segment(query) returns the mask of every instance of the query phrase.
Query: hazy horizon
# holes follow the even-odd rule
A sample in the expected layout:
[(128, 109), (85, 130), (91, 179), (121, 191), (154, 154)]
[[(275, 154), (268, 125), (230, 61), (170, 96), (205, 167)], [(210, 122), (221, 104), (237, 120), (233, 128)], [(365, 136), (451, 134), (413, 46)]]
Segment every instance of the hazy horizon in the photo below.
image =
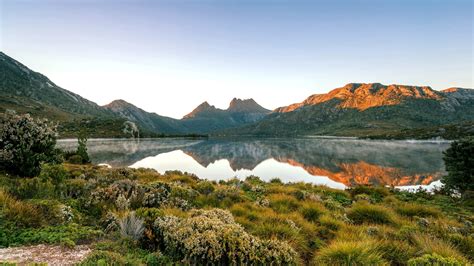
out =
[(271, 109), (301, 101), (312, 94), (325, 92), (352, 82), (429, 86), (438, 90), (450, 87), (473, 87), (472, 20), (472, 2), (467, 0), (443, 1), (426, 0), (408, 1), (377, 1), (373, 0), (343, 1), (192, 1), (108, 1), (16, 1), (2, 0), (0, 4), (0, 50), (34, 70), (45, 75), (58, 85), (102, 105), (117, 99), (123, 99), (147, 111), (179, 119), (204, 101), (224, 110), (234, 97), (243, 99), (252, 98), (263, 107)]

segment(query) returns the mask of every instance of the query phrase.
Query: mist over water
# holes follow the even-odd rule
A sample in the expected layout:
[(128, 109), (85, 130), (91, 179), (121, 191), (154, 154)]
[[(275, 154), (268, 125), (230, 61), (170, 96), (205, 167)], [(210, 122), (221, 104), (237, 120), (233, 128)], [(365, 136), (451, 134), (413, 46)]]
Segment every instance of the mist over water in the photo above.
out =
[[(267, 181), (277, 177), (285, 182), (297, 182), (301, 181), (327, 185), (336, 188), (342, 188), (359, 184), (393, 185), (399, 187), (427, 186), (437, 181), (445, 174), (442, 153), (450, 144), (443, 141), (383, 141), (361, 140), (346, 138), (323, 138), (309, 137), (294, 139), (281, 138), (261, 139), (218, 139), (202, 140), (180, 139), (145, 139), (137, 140), (115, 139), (91, 139), (88, 143), (89, 154), (94, 163), (104, 163), (112, 166), (153, 168), (162, 173), (169, 170), (178, 170), (195, 174), (199, 177), (211, 180), (225, 180), (235, 177), (243, 179), (250, 175), (255, 175)], [(57, 146), (67, 149), (75, 149), (76, 140), (60, 140)]]

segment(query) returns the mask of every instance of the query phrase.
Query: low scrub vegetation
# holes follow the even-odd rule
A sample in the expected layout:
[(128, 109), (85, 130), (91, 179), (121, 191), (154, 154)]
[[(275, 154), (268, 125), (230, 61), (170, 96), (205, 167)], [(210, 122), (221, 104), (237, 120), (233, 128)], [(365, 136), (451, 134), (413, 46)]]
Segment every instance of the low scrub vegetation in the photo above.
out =
[[(364, 187), (343, 191), (301, 183), (262, 182), (257, 178), (216, 182), (203, 181), (192, 175), (174, 171), (161, 174), (149, 169), (108, 168), (87, 164), (44, 165), (38, 177), (25, 178), (3, 174), (0, 178), (0, 246), (9, 246), (48, 243), (69, 247), (84, 243), (92, 243), (95, 251), (84, 261), (83, 265), (102, 264), (139, 264), (156, 265), (181, 263), (188, 264), (253, 264), (380, 265), (432, 265), (436, 262), (440, 265), (464, 265), (473, 262), (472, 252), (474, 244), (472, 237), (474, 218), (471, 207), (464, 205), (463, 199), (442, 194), (430, 194), (420, 191), (412, 194), (387, 188)], [(448, 201), (451, 208), (442, 207)]]

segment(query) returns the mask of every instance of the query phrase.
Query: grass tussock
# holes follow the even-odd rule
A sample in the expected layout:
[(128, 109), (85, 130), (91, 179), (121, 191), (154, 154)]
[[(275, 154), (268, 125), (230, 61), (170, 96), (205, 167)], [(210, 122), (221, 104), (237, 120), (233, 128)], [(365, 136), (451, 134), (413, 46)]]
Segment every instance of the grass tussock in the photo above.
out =
[(468, 259), (462, 255), (460, 251), (457, 250), (455, 246), (443, 240), (429, 235), (419, 234), (414, 236), (414, 240), (416, 245), (420, 251), (424, 254), (437, 254), (445, 258), (452, 258), (456, 260), (464, 263), (468, 263)]
[(401, 204), (395, 208), (395, 211), (399, 214), (403, 216), (410, 217), (418, 216), (419, 217), (439, 217), (441, 216), (441, 212), (435, 208), (434, 207), (426, 206), (414, 203), (403, 203), (405, 204)]
[(16, 225), (20, 227), (38, 227), (42, 225), (42, 218), (39, 211), (37, 207), (32, 204), (22, 201), (16, 199), (12, 196), (3, 190), (0, 190), (0, 207), (5, 218), (11, 221), (15, 221)]
[(314, 222), (318, 221), (321, 216), (326, 213), (326, 210), (324, 206), (318, 203), (309, 202), (302, 205), (300, 208), (300, 211), (304, 218), (310, 222)]
[(347, 217), (355, 224), (365, 224), (363, 223), (372, 224), (395, 224), (396, 218), (392, 210), (386, 207), (377, 205), (373, 205), (362, 203), (354, 206), (347, 212)]
[(378, 245), (376, 242), (368, 241), (336, 241), (316, 253), (314, 261), (313, 261), (315, 265), (364, 265), (390, 265), (383, 257), (382, 253), (378, 251)]

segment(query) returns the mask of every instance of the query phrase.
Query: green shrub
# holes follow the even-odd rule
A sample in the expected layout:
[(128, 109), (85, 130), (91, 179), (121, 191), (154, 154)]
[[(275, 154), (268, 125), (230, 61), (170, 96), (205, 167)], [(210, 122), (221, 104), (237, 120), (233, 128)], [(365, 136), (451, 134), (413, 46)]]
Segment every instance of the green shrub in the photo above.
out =
[(465, 265), (465, 264), (459, 261), (454, 258), (446, 258), (435, 253), (433, 254), (426, 254), (420, 257), (411, 259), (408, 261), (408, 265), (411, 266), (460, 266)]
[(69, 174), (63, 165), (53, 164), (44, 164), (39, 175), (39, 177), (42, 182), (46, 182), (50, 181), (55, 187), (57, 189), (61, 188), (60, 187), (67, 178), (69, 178)]
[(56, 187), (49, 181), (44, 181), (37, 177), (34, 178), (21, 179), (15, 180), (17, 181), (15, 186), (11, 188), (12, 193), (17, 197), (22, 199), (37, 198), (49, 198), (54, 196)]
[(200, 207), (208, 207), (206, 206), (215, 207), (229, 207), (236, 203), (242, 202), (243, 200), (239, 190), (235, 187), (229, 187), (218, 187), (215, 191), (208, 195), (201, 195), (197, 197), (194, 203)]
[(164, 212), (160, 209), (156, 208), (140, 208), (135, 211), (136, 216), (140, 218), (144, 219), (145, 223), (150, 224), (151, 224), (159, 217), (160, 217), (164, 216)]
[(341, 241), (337, 241), (332, 243), (328, 246), (322, 249), (315, 255), (314, 262), (317, 265), (352, 265), (356, 266), (371, 265), (388, 265), (387, 261), (384, 260), (381, 253), (376, 251), (378, 246), (375, 243), (366, 241), (361, 241), (357, 242), (353, 241), (347, 242)]
[(59, 151), (55, 149), (56, 139), (56, 128), (50, 124), (47, 120), (36, 120), (27, 115), (18, 115), (6, 112), (0, 115), (0, 168), (22, 176), (33, 177), (39, 173), (41, 163), (46, 162), (56, 162), (60, 161)]
[(54, 226), (50, 226), (39, 228), (30, 228), (20, 229), (13, 224), (4, 224), (2, 225), (0, 220), (0, 246), (23, 245), (37, 244), (41, 243), (50, 244), (60, 244), (62, 240), (69, 239), (74, 242), (85, 242), (93, 240), (102, 235), (102, 232), (87, 226), (82, 226), (74, 223), (70, 223), (65, 225)]
[(147, 266), (156, 266), (169, 265), (173, 265), (172, 261), (166, 256), (163, 255), (159, 252), (153, 252), (155, 253), (151, 253), (145, 256), (145, 259), (144, 259)]
[(87, 258), (78, 265), (82, 266), (86, 266), (105, 265), (125, 265), (126, 263), (125, 259), (118, 253), (107, 251), (94, 251), (86, 257)]
[(269, 183), (276, 184), (282, 184), (284, 183), (280, 180), (282, 179), (277, 178), (273, 178), (271, 179), (270, 179)]
[(65, 238), (60, 240), (60, 245), (63, 247), (71, 249), (75, 247), (76, 246), (75, 242), (68, 238)]
[(413, 203), (406, 203), (400, 205), (395, 208), (395, 210), (398, 214), (409, 217), (415, 217), (413, 216), (424, 217), (437, 217), (441, 216), (441, 212), (438, 210), (432, 207), (417, 204)]
[(63, 215), (62, 210), (63, 204), (56, 200), (51, 200), (43, 199), (39, 200), (37, 199), (35, 200), (31, 200), (28, 202), (32, 204), (37, 208), (38, 212), (38, 216), (39, 214), (43, 220), (49, 225), (57, 225), (62, 223), (65, 222), (65, 218)]
[(366, 194), (358, 194), (354, 196), (354, 200), (356, 201), (360, 201), (373, 202), (372, 198), (368, 195)]
[(83, 162), (83, 158), (79, 155), (76, 154), (72, 155), (67, 158), (67, 162), (71, 163), (72, 164), (82, 164)]
[(347, 213), (347, 217), (356, 224), (361, 224), (365, 223), (374, 224), (393, 224), (395, 221), (394, 216), (390, 210), (384, 207), (375, 205), (363, 204), (355, 204)]
[(200, 181), (196, 186), (196, 190), (200, 193), (205, 195), (209, 195), (211, 193), (215, 190), (214, 186), (211, 182), (207, 181)]
[(461, 193), (461, 194), (467, 191), (474, 191), (474, 139), (473, 137), (452, 142), (450, 147), (444, 153), (444, 161), (448, 175), (442, 178), (442, 183), (446, 186), (444, 187)]
[(390, 193), (387, 188), (379, 186), (378, 187), (368, 186), (359, 185), (348, 190), (352, 197), (355, 198), (355, 196), (363, 194), (368, 195), (375, 202), (380, 202), (382, 201), (384, 197), (388, 196)]
[(87, 180), (79, 178), (74, 178), (76, 179), (69, 179), (64, 182), (64, 187), (63, 191), (66, 197), (77, 199), (83, 196), (90, 191), (90, 187), (89, 189), (87, 185), (88, 184)]
[(90, 159), (87, 150), (87, 137), (82, 133), (81, 133), (78, 138), (78, 146), (76, 152), (76, 153), (81, 159), (81, 163), (90, 163)]

